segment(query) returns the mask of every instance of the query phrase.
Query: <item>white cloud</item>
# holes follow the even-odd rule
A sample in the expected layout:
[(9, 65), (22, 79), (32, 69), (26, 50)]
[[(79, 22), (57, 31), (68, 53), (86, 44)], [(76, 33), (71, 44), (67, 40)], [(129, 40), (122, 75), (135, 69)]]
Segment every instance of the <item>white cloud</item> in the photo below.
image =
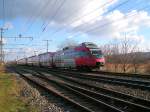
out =
[[(117, 4), (123, 2), (120, 0), (66, 0), (64, 4), (57, 14), (53, 19), (53, 17), (56, 12), (57, 9), (61, 4), (63, 0), (37, 0), (36, 2), (33, 0), (15, 0), (12, 5), (12, 0), (5, 2), (5, 7), (10, 7), (8, 8), (10, 9), (5, 11), (5, 15), (8, 20), (11, 20), (15, 18), (25, 18), (28, 20), (33, 20), (33, 22), (36, 17), (39, 20), (49, 23), (50, 21), (49, 27), (54, 29), (61, 28), (63, 29), (68, 28), (70, 32), (70, 28), (73, 33), (79, 33), (84, 35), (88, 35), (90, 37), (115, 38), (123, 38), (124, 36), (124, 32), (126, 32), (126, 36), (133, 39), (140, 41), (144, 41), (144, 36), (138, 34), (139, 30), (143, 27), (150, 27), (150, 17), (146, 11), (140, 11), (134, 10), (127, 13), (124, 13), (118, 10), (114, 10), (113, 12), (106, 14), (108, 15), (102, 15), (109, 10), (109, 8)], [(6, 25), (6, 26), (11, 28), (13, 26), (9, 21)], [(73, 34), (69, 34), (72, 36), (68, 37), (69, 38), (73, 38)], [(32, 50), (28, 49), (26, 50), (32, 52)], [(0, 10), (0, 14), (2, 14), (2, 10)], [(0, 3), (2, 3), (2, 0), (0, 0)], [(127, 16), (129, 15), (135, 15), (133, 16)], [(108, 4), (104, 6), (107, 2)], [(2, 19), (2, 15), (0, 17)]]
[(11, 22), (7, 22), (4, 24), (4, 28), (8, 29), (12, 29), (13, 28), (13, 24)]
[(89, 4), (82, 7), (82, 11), (81, 9), (77, 16), (78, 17), (78, 16), (80, 17), (79, 20), (77, 18), (77, 21), (73, 22), (71, 25), (71, 26), (76, 27), (83, 24), (87, 23), (92, 24), (96, 21), (100, 20), (102, 18), (102, 14), (108, 10), (108, 7), (116, 3), (118, 0), (106, 0), (108, 1), (104, 0), (93, 0), (93, 1), (89, 3)]
[[(46, 22), (48, 24), (50, 21), (49, 27), (51, 28), (53, 27), (57, 29), (58, 28), (72, 28), (75, 33), (80, 32), (85, 33), (92, 36), (101, 37), (114, 37), (118, 36), (123, 32), (128, 32), (126, 33), (135, 32), (137, 33), (140, 28), (140, 27), (145, 26), (149, 27), (150, 25), (150, 18), (147, 12), (145, 11), (138, 11), (134, 10), (128, 13), (123, 13), (118, 10), (116, 10), (106, 15), (102, 15), (109, 10), (109, 8), (117, 4), (117, 3), (121, 3), (123, 1), (115, 0), (66, 0), (58, 12), (56, 16), (54, 16), (59, 6), (62, 4), (63, 0), (56, 0), (52, 1), (46, 0), (37, 0), (36, 2), (33, 0), (15, 0), (13, 3), (10, 1), (5, 2), (5, 7), (9, 7), (9, 10), (5, 10), (5, 17), (9, 20), (11, 20), (18, 17), (25, 18), (29, 20), (33, 20), (36, 18)], [(13, 28), (13, 27), (12, 23), (8, 22), (5, 25), (6, 27)], [(135, 16), (127, 17), (127, 15), (134, 15), (135, 13)], [(95, 27), (97, 27), (97, 28), (91, 31), (89, 30)], [(0, 14), (3, 14), (1, 9)], [(0, 0), (0, 3), (2, 3), (2, 0)], [(120, 18), (125, 18), (120, 20), (119, 21)], [(0, 18), (2, 17), (1, 15)]]
[[(9, 19), (16, 18), (16, 17), (35, 18), (38, 16), (38, 19), (48, 20), (48, 22), (51, 18), (51, 16), (53, 16), (60, 5), (63, 7), (59, 10), (59, 11), (56, 17), (51, 20), (51, 22), (56, 22), (64, 24), (66, 24), (67, 21), (71, 20), (75, 17), (77, 17), (90, 12), (91, 11), (100, 7), (105, 3), (111, 2), (109, 4), (105, 5), (106, 6), (95, 11), (89, 15), (85, 17), (85, 20), (88, 19), (93, 16), (95, 17), (97, 15), (101, 14), (111, 5), (117, 2), (119, 0), (66, 0), (64, 3), (64, 1), (65, 0), (35, 0), (37, 1), (31, 0), (16, 0), (14, 1), (4, 1), (5, 3), (5, 7), (9, 7), (9, 10), (5, 10), (5, 17)], [(3, 14), (3, 10), (0, 10), (0, 14)], [(3, 1), (4, 0), (0, 0), (1, 5)], [(4, 16), (0, 16), (1, 19)], [(65, 4), (62, 5), (62, 2)]]
[(95, 36), (95, 37), (110, 38), (124, 38), (126, 32), (126, 36), (132, 39), (140, 41), (144, 41), (144, 37), (143, 35), (139, 35), (138, 33), (142, 27), (150, 27), (150, 17), (146, 11), (138, 11), (134, 10), (130, 12), (125, 14), (119, 11), (120, 10), (116, 10), (114, 11), (108, 15), (102, 17), (102, 19), (98, 20), (91, 24), (92, 23), (88, 23), (83, 25), (78, 26), (75, 30), (76, 33), (76, 31), (80, 32), (85, 33), (92, 37)]

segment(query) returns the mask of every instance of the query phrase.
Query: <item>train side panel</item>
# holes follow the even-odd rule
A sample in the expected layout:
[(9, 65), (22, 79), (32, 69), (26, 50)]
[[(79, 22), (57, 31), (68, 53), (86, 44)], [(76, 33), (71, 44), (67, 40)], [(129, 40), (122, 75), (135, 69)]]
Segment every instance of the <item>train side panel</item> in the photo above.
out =
[(22, 65), (26, 65), (27, 63), (27, 58), (24, 58), (19, 60), (18, 59), (17, 64)]
[(33, 56), (32, 59), (32, 65), (35, 66), (39, 66), (39, 56)]
[(40, 54), (39, 57), (39, 65), (42, 66), (52, 67), (53, 65), (53, 57), (54, 53), (48, 52), (49, 53)]
[(61, 51), (57, 52), (54, 56), (54, 59), (53, 57), (55, 67), (70, 68), (75, 68), (76, 66), (75, 62), (74, 55), (73, 56), (74, 51), (72, 48), (71, 50)]
[(27, 65), (32, 66), (33, 66), (33, 56), (28, 58), (27, 59)]

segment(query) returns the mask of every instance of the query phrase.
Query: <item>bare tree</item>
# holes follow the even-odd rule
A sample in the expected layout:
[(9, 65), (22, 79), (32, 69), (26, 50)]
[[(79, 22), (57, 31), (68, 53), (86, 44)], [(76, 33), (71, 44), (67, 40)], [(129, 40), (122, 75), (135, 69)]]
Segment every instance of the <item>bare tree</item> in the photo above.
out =
[(106, 67), (108, 71), (108, 68), (111, 68), (109, 67), (107, 67), (107, 63), (108, 65), (111, 64), (113, 66), (115, 67), (113, 67), (115, 72), (117, 72), (118, 67), (119, 63), (119, 58), (116, 57), (119, 55), (119, 47), (118, 40), (114, 39), (116, 40), (114, 40), (108, 44), (105, 45), (101, 47), (106, 58)]
[(118, 70), (118, 68), (120, 60), (121, 59), (117, 58), (119, 54), (120, 50), (119, 52), (119, 44), (117, 40), (115, 39), (112, 44), (112, 46), (111, 50), (112, 54), (111, 59), (112, 57), (112, 64), (113, 62), (115, 72), (119, 71)]
[(139, 51), (136, 49), (138, 49), (138, 45), (139, 45), (138, 41), (128, 38), (127, 39), (125, 35), (125, 38), (120, 41), (120, 55), (121, 53), (120, 58), (122, 66), (122, 68), (123, 72), (127, 72), (129, 69), (129, 68), (133, 67), (130, 65), (134, 65), (134, 68), (137, 69), (138, 57), (139, 57), (138, 54), (140, 54), (135, 52)]
[(126, 38), (126, 37), (122, 39), (116, 39), (111, 42), (103, 47), (103, 52), (104, 52), (106, 56), (106, 61), (107, 59), (106, 63), (109, 63), (113, 65), (114, 67), (114, 71), (116, 72), (120, 70), (118, 69), (120, 66), (121, 64), (121, 68), (123, 72), (127, 72), (131, 67), (132, 64), (134, 67), (135, 72), (137, 72), (137, 71), (139, 60), (138, 58), (140, 57), (138, 53), (133, 53), (136, 52), (137, 52), (138, 42), (133, 40), (129, 38)]

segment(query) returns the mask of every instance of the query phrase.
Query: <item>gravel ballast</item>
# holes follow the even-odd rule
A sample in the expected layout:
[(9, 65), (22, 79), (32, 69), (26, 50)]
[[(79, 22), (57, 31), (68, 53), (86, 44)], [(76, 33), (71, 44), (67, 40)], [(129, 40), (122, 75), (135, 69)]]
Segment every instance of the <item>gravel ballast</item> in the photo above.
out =
[(35, 87), (23, 79), (17, 76), (17, 80), (20, 87), (20, 97), (27, 101), (30, 106), (34, 106), (34, 107), (38, 108), (39, 112), (64, 112), (68, 111), (69, 112), (68, 109), (65, 108), (59, 100), (58, 102), (58, 99), (45, 92), (42, 92), (44, 91), (38, 89), (37, 91), (37, 87)]

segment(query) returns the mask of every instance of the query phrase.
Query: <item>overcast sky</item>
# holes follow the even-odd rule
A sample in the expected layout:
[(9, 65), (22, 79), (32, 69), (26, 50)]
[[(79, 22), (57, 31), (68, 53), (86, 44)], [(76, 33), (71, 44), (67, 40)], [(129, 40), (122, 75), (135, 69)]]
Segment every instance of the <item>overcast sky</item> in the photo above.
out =
[[(118, 39), (124, 38), (126, 33), (127, 37), (140, 42), (141, 45), (144, 49), (149, 48), (150, 38), (149, 36), (150, 34), (149, 30), (150, 26), (150, 1), (148, 0), (0, 0), (0, 26), (8, 29), (4, 34), (5, 38), (4, 41), (5, 45), (6, 57), (7, 60), (11, 60), (15, 59), (18, 54), (18, 58), (22, 58), (23, 56), (27, 56), (46, 51), (46, 42), (42, 40), (51, 40), (49, 43), (49, 51), (55, 51), (59, 49), (62, 43), (69, 41), (70, 42), (72, 41), (78, 43), (89, 41), (93, 42), (99, 45), (99, 46), (107, 43), (115, 38), (120, 38)], [(33, 40), (27, 39), (10, 39), (6, 37), (18, 36), (16, 35), (21, 34), (26, 37), (31, 36), (33, 37)], [(14, 54), (19, 51), (21, 53)], [(8, 52), (12, 52), (8, 55), (7, 54)]]

